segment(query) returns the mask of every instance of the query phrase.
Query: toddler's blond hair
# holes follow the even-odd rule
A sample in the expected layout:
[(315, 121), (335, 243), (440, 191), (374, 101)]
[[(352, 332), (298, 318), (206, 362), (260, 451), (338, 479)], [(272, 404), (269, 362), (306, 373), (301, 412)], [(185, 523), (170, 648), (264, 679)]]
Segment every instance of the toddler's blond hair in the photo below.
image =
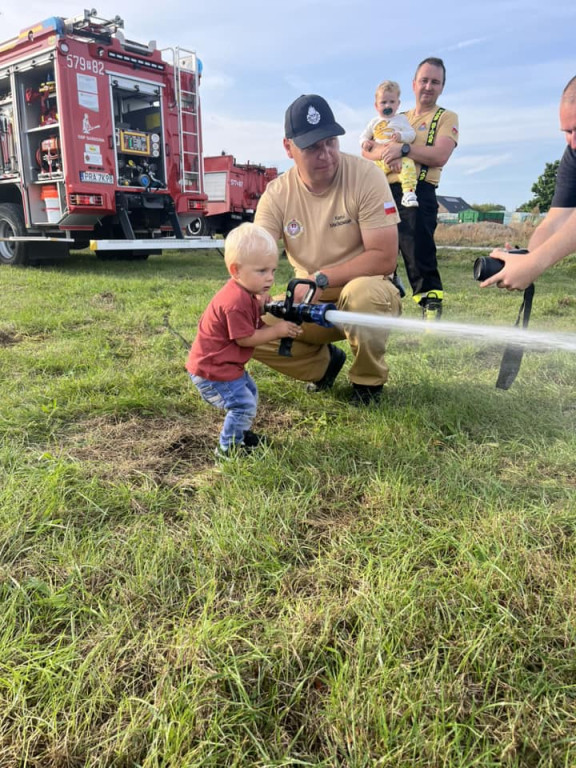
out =
[(401, 93), (399, 84), (396, 81), (387, 80), (380, 83), (377, 88), (375, 94), (375, 98), (377, 99), (379, 95), (384, 92), (393, 91), (397, 92), (398, 98)]
[(252, 223), (246, 222), (235, 228), (227, 235), (225, 242), (225, 263), (229, 271), (232, 264), (240, 264), (254, 251), (259, 248), (266, 251), (277, 254), (278, 252), (278, 246), (272, 235), (266, 230), (260, 226)]

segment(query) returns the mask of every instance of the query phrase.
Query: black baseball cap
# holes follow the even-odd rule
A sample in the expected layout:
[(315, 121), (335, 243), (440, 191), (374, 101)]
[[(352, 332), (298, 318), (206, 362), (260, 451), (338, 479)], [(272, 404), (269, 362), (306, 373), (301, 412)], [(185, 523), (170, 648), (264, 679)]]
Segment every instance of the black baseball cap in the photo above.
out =
[(317, 95), (310, 94), (301, 96), (288, 107), (285, 116), (285, 137), (292, 140), (298, 148), (304, 149), (324, 139), (345, 134), (345, 130), (335, 121), (334, 114), (325, 99)]

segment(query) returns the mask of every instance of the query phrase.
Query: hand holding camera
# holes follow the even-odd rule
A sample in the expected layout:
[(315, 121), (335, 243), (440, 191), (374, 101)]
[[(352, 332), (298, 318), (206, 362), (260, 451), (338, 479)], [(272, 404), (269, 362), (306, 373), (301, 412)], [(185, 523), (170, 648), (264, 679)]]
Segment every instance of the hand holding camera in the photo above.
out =
[[(503, 270), (508, 260), (502, 259), (492, 256), (482, 257), (475, 260), (473, 269), (474, 279), (483, 282), (489, 280)], [(507, 249), (501, 253), (512, 254), (527, 254), (530, 252), (526, 249)], [(499, 284), (498, 280), (492, 280), (489, 284)], [(484, 284), (480, 287), (486, 287)]]

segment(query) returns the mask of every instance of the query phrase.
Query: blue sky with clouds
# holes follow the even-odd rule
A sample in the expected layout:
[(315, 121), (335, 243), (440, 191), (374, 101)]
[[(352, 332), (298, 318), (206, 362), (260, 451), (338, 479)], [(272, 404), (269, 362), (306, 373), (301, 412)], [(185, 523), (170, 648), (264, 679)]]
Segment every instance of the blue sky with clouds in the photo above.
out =
[[(196, 51), (203, 62), (202, 94), (205, 154), (232, 153), (239, 162), (253, 161), (287, 169), (290, 164), (282, 149), (283, 119), (286, 106), (302, 93), (318, 93), (327, 98), (347, 133), (341, 140), (342, 150), (357, 153), (359, 133), (373, 113), (374, 88), (383, 78), (400, 82), (404, 109), (413, 106), (412, 81), (416, 64), (427, 56), (442, 56), (447, 66), (447, 84), (439, 103), (460, 115), (460, 142), (443, 174), (439, 194), (461, 196), (469, 203), (501, 203), (511, 210), (531, 198), (531, 186), (547, 163), (559, 158), (566, 143), (558, 124), (558, 100), (565, 83), (576, 74), (575, 42), (576, 8), (574, 1), (498, 0), (468, 2), (408, 0), (398, 8), (382, 2), (353, 3), (348, 0), (293, 0), (289, 5), (268, 0), (254, 0), (193, 3), (176, 0), (105, 1), (96, 6), (100, 16), (111, 18), (118, 14), (124, 19), (126, 37), (140, 41), (157, 40), (160, 47), (179, 46)], [(22, 28), (52, 15), (68, 17), (83, 13), (82, 3), (30, 0), (26, 3), (0, 7), (3, 40), (17, 34)]]

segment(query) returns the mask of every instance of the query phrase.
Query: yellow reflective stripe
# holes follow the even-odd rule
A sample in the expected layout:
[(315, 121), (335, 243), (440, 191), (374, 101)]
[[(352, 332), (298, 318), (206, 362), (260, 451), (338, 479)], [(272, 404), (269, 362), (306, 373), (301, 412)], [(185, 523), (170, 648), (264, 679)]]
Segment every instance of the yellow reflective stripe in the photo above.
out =
[[(439, 121), (441, 116), (445, 110), (445, 108), (440, 107), (436, 112), (431, 122), (425, 146), (432, 146), (434, 143)], [(420, 175), (419, 173), (418, 181), (425, 181), (429, 167), (426, 165), (421, 165)]]
[(443, 298), (443, 290), (432, 290), (422, 293), (414, 294), (412, 298), (418, 305), (422, 299), (432, 298), (442, 300)]

